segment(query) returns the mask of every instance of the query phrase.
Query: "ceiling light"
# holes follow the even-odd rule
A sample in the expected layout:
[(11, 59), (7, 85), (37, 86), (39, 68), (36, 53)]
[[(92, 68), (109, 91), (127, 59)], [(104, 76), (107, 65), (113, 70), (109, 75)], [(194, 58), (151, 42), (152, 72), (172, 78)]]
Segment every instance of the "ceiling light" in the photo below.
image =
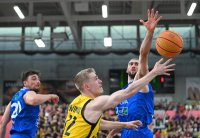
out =
[(102, 16), (103, 18), (107, 18), (108, 16), (108, 10), (107, 5), (102, 5)]
[(104, 40), (104, 46), (107, 47), (111, 47), (112, 45), (112, 38), (110, 37), (105, 37)]
[(37, 38), (33, 40), (35, 41), (35, 42), (38, 47), (45, 47), (45, 44), (41, 38)]
[(197, 3), (192, 3), (189, 10), (187, 14), (187, 16), (192, 16), (193, 13), (197, 5)]
[(15, 11), (19, 17), (20, 19), (24, 19), (25, 17), (22, 12), (18, 6), (15, 6), (13, 7)]

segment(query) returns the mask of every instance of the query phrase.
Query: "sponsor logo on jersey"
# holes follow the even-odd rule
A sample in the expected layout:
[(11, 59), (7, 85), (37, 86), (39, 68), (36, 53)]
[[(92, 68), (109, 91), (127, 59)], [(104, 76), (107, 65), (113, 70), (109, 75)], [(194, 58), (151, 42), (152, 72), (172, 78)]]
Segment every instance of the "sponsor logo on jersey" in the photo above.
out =
[(128, 115), (128, 107), (117, 107), (116, 110), (116, 114), (120, 115), (118, 116), (123, 116)]

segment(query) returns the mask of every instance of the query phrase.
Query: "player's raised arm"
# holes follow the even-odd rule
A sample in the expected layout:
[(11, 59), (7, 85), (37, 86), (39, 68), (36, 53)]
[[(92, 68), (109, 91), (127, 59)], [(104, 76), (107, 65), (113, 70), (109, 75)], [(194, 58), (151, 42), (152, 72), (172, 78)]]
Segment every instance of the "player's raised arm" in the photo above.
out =
[(148, 19), (145, 23), (145, 21), (141, 19), (140, 22), (146, 27), (147, 31), (147, 32), (143, 41), (140, 48), (139, 62), (138, 71), (136, 74), (135, 80), (136, 80), (142, 77), (148, 73), (149, 72), (148, 65), (148, 55), (151, 48), (152, 42), (154, 31), (156, 27), (158, 22), (159, 22), (162, 17), (163, 16), (159, 16), (158, 11), (155, 12), (154, 9), (149, 10), (149, 8), (147, 12), (148, 16)]

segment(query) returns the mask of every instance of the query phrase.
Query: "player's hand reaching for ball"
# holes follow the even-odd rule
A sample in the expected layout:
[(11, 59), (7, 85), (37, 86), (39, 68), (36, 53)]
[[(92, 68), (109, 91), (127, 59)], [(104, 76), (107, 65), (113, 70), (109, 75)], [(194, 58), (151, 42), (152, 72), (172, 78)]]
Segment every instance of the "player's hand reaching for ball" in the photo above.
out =
[(169, 59), (163, 63), (161, 62), (163, 62), (163, 58), (162, 57), (159, 61), (158, 60), (154, 66), (153, 70), (152, 70), (155, 74), (156, 75), (165, 75), (170, 76), (170, 73), (168, 72), (173, 71), (176, 69), (172, 68), (176, 65), (174, 64), (169, 64), (172, 60), (172, 58)]
[(148, 30), (152, 32), (153, 32), (158, 22), (162, 19), (161, 18), (163, 17), (158, 15), (158, 11), (154, 12), (154, 9), (149, 10), (148, 8), (148, 20), (145, 22), (144, 20), (140, 19), (140, 21), (147, 29)]

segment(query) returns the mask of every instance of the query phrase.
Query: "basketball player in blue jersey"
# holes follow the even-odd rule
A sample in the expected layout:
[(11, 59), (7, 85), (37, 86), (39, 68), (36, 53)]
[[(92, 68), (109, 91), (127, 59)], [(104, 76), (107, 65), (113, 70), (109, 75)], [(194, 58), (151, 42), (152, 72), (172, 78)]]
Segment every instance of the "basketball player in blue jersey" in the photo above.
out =
[(0, 138), (4, 138), (5, 137), (6, 127), (9, 121), (12, 120), (12, 127), (10, 131), (10, 138), (35, 138), (36, 136), (38, 122), (40, 109), (39, 105), (47, 101), (51, 101), (58, 104), (59, 98), (57, 95), (51, 94), (44, 95), (38, 94), (36, 93), (39, 91), (40, 85), (40, 74), (39, 72), (30, 70), (26, 72), (22, 73), (22, 78), (23, 88), (22, 88), (12, 97), (11, 101), (7, 106), (3, 116), (0, 122)]
[[(132, 129), (122, 129), (121, 132), (121, 138), (153, 138), (153, 134), (151, 130), (147, 127), (152, 123), (152, 117), (154, 113), (154, 94), (152, 88), (150, 84), (148, 84), (139, 91), (138, 93), (122, 102), (116, 107), (116, 111), (118, 115), (119, 120), (122, 122), (126, 122), (132, 120), (139, 120), (141, 121), (143, 125), (142, 126), (138, 128), (138, 132)], [(158, 17), (158, 12), (157, 10), (154, 14), (154, 9), (150, 10), (152, 11), (148, 10), (148, 20), (145, 22), (142, 20), (139, 21), (146, 27), (147, 31), (146, 35), (141, 45), (140, 50), (139, 60), (135, 59), (131, 59), (128, 64), (127, 68), (128, 78), (128, 84), (125, 88), (129, 86), (130, 84), (146, 75), (149, 72), (148, 67), (148, 54), (150, 50), (154, 31), (157, 24), (160, 20), (163, 17), (159, 16)]]

